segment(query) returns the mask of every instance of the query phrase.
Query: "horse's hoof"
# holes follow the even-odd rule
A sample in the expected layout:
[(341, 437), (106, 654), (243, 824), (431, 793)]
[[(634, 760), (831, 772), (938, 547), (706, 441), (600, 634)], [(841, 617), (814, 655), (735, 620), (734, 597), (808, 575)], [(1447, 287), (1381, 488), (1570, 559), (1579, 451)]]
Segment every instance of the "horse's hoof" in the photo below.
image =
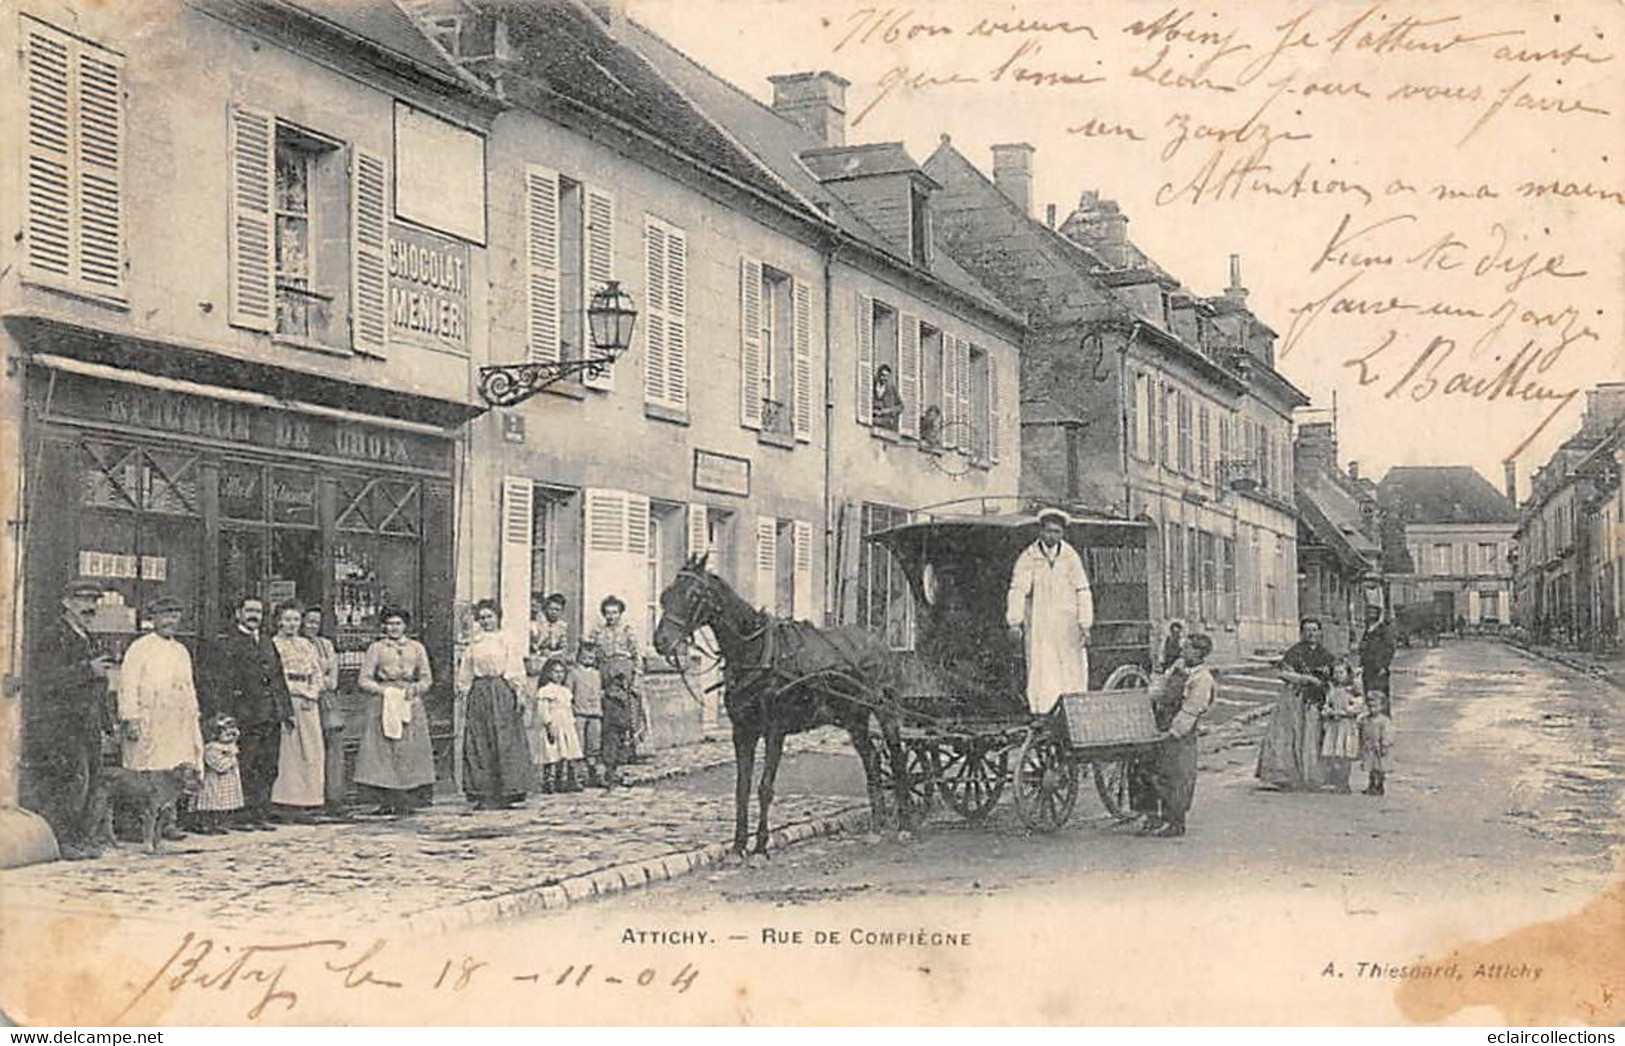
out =
[(897, 841), (904, 844), (911, 843), (915, 837), (914, 832), (904, 829), (897, 832)]
[(760, 868), (766, 865), (770, 859), (768, 853), (764, 851), (758, 851), (750, 854), (746, 857), (745, 861), (747, 868)]

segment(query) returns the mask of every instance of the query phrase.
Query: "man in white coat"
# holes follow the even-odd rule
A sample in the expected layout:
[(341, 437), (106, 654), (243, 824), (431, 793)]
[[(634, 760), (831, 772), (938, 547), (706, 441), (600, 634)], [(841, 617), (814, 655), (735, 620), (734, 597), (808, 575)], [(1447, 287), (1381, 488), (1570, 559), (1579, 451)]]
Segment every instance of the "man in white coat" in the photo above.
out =
[(183, 613), (183, 603), (172, 597), (160, 597), (147, 609), (154, 630), (133, 641), (126, 651), (119, 674), (118, 713), (123, 730), (123, 767), (135, 770), (167, 770), (186, 762), (201, 769), (203, 750), (192, 662), (188, 649), (174, 637)]
[(1048, 713), (1062, 694), (1085, 692), (1088, 688), (1088, 668), (1086, 646), (1093, 621), (1093, 601), (1090, 583), (1078, 553), (1065, 541), (1066, 514), (1052, 508), (1039, 514), (1040, 532), (1038, 540), (1020, 553), (1014, 566), (1007, 599), (1007, 621), (1013, 641), (1025, 641), (1027, 668), (1027, 698), (1030, 711), (1037, 714)]

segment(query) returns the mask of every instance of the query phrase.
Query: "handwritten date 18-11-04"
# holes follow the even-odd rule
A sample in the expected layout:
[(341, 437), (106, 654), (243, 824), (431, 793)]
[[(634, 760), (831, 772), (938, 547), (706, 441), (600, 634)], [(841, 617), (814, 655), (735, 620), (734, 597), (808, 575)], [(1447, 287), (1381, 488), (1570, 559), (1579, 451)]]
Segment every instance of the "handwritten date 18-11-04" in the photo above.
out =
[(297, 1009), (302, 993), (361, 990), (428, 994), (459, 993), (502, 986), (533, 986), (550, 990), (666, 990), (686, 994), (698, 978), (701, 971), (690, 962), (664, 970), (652, 966), (633, 969), (599, 967), (590, 962), (528, 965), (521, 970), (463, 953), (424, 970), (405, 958), (389, 965), (383, 961), (388, 942), (377, 939), (363, 948), (337, 937), (280, 944), (229, 945), (189, 931), (119, 1012), (117, 1020), (132, 1014), (145, 999), (152, 1006), (156, 998), (209, 993), (246, 1003), (245, 1018), (257, 1022), (275, 1005), (282, 1013)]

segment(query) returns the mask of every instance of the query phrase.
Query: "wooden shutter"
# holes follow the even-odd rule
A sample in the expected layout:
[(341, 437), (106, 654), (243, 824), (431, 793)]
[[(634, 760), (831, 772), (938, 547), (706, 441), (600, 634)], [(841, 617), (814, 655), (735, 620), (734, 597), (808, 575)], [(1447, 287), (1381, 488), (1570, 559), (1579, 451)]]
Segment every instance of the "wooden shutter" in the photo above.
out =
[(65, 36), (27, 18), (23, 19), (27, 98), (25, 256), (30, 267), (37, 272), (68, 278), (73, 273), (73, 126), (70, 90), (71, 40)]
[(770, 613), (777, 613), (777, 521), (774, 517), (762, 516), (757, 518), (755, 549), (756, 603)]
[(955, 369), (957, 362), (956, 337), (945, 332), (941, 336), (942, 342), (941, 395), (941, 410), (942, 414), (940, 444), (944, 449), (956, 449), (960, 434), (957, 423), (957, 385), (955, 379)]
[(702, 504), (687, 504), (686, 509), (686, 554), (691, 557), (703, 555), (710, 551), (708, 508)]
[(970, 351), (971, 346), (968, 340), (960, 338), (955, 341), (956, 349), (955, 380), (957, 395), (956, 409), (961, 431), (964, 435), (961, 449), (967, 452), (974, 451), (976, 442), (972, 427), (979, 419), (973, 419), (972, 414)]
[(990, 350), (987, 357), (988, 379), (987, 399), (988, 407), (988, 456), (990, 461), (996, 463), (1000, 461), (1001, 435), (1003, 420), (1000, 400), (999, 361)]
[(628, 621), (637, 606), (626, 592), (622, 591), (627, 531), (627, 495), (621, 491), (590, 489), (584, 495), (585, 528), (582, 568), (584, 621), (595, 623), (599, 620), (600, 602), (613, 593), (628, 604)]
[(387, 254), (388, 174), (385, 160), (378, 155), (358, 148), (355, 152), (351, 179), (352, 317), (352, 341), (355, 352), (382, 357), (387, 347)]
[(769, 349), (762, 344), (761, 336), (763, 299), (762, 294), (762, 266), (759, 261), (746, 257), (741, 259), (740, 278), (741, 369), (740, 374), (740, 422), (742, 426), (758, 430), (762, 427), (764, 362), (764, 354)]
[(686, 234), (683, 230), (668, 226), (666, 231), (667, 263), (666, 271), (667, 321), (667, 406), (677, 410), (687, 411), (687, 371), (686, 367), (688, 282), (687, 277), (687, 245)]
[[(586, 190), (586, 218), (585, 255), (586, 260), (585, 303), (568, 303), (571, 309), (585, 309), (595, 294), (604, 289), (605, 285), (614, 279), (614, 243), (615, 203), (614, 196), (606, 190), (589, 186)], [(610, 390), (614, 385), (614, 367), (610, 364), (596, 377), (588, 373), (583, 376), (583, 383), (595, 389)], [(595, 352), (587, 322), (583, 316), (584, 352)]]
[(79, 42), (76, 48), (76, 167), (77, 274), (89, 290), (122, 298), (124, 290), (124, 217), (122, 209), (123, 76), (122, 57)]
[(793, 424), (795, 438), (802, 442), (811, 442), (813, 410), (812, 351), (810, 286), (797, 279), (793, 284)]
[(532, 570), (533, 514), (534, 488), (529, 477), (510, 477), (504, 479), (502, 489), (500, 565), (500, 598), (505, 629), (517, 635), (529, 618)]
[(275, 119), (269, 113), (237, 105), (230, 112), (231, 166), (229, 264), (229, 323), (241, 327), (270, 333), (275, 328), (274, 243), (273, 209), (275, 186), (274, 154), (275, 142)]
[(525, 212), (526, 230), (526, 279), (527, 359), (532, 362), (557, 362), (561, 357), (561, 299), (559, 193), (557, 171), (530, 164), (526, 169)]
[(663, 405), (667, 402), (666, 269), (666, 234), (662, 225), (651, 218), (645, 222), (645, 284), (646, 294), (644, 331), (645, 335), (645, 400), (651, 403)]
[(875, 361), (873, 318), (873, 299), (859, 291), (855, 296), (856, 345), (856, 417), (860, 424), (871, 425), (873, 416), (873, 388)]
[(813, 552), (814, 530), (813, 525), (797, 519), (792, 524), (793, 554), (793, 617), (818, 624), (819, 617), (815, 601), (815, 588), (813, 582)]
[(899, 419), (899, 434), (905, 436), (917, 436), (918, 430), (920, 391), (920, 341), (918, 316), (899, 312), (898, 357), (898, 390), (903, 406)]

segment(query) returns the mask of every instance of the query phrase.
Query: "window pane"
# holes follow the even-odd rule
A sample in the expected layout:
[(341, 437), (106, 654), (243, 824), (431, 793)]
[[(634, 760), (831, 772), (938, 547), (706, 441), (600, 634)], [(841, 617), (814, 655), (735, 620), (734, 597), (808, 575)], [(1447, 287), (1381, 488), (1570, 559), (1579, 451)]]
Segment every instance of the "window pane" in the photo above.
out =
[(230, 519), (262, 521), (266, 518), (264, 483), (264, 467), (257, 465), (229, 460), (221, 463), (219, 478), (219, 503), (222, 516)]
[(276, 469), (271, 472), (269, 487), (270, 518), (273, 523), (314, 527), (317, 522), (317, 485), (314, 473)]

